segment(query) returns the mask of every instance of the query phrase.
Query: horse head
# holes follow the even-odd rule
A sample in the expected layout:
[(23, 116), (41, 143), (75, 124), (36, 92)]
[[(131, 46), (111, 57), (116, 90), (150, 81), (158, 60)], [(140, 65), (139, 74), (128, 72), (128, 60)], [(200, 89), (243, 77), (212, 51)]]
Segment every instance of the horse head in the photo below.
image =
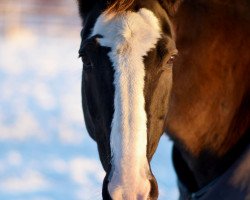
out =
[[(83, 20), (82, 41), (79, 54), (83, 61), (82, 88), (82, 101), (86, 125), (90, 135), (97, 143), (101, 162), (106, 173), (103, 185), (103, 199), (156, 199), (158, 195), (158, 186), (150, 167), (150, 162), (158, 144), (159, 139), (165, 130), (174, 142), (173, 159), (179, 181), (180, 199), (196, 199), (196, 192), (203, 188), (204, 199), (221, 199), (218, 195), (218, 190), (229, 191), (221, 194), (224, 199), (244, 199), (249, 193), (250, 176), (245, 174), (249, 173), (250, 150), (249, 145), (250, 101), (249, 78), (250, 14), (250, 5), (248, 0), (233, 1), (211, 0), (119, 0), (102, 1), (78, 0), (80, 13)], [(177, 53), (176, 46), (178, 47), (179, 54), (172, 69), (174, 59)], [(206, 194), (206, 185), (215, 188)], [(245, 178), (235, 178), (235, 174), (240, 176)]]
[(156, 199), (158, 195), (158, 186), (150, 167), (150, 162), (158, 144), (160, 138), (164, 131), (164, 123), (168, 107), (168, 100), (172, 82), (172, 65), (177, 52), (175, 45), (173, 28), (170, 22), (170, 15), (175, 8), (176, 3), (167, 4), (163, 1), (134, 1), (88, 1), (78, 0), (79, 8), (83, 21), (83, 28), (81, 34), (82, 40), (79, 54), (83, 62), (82, 85), (82, 102), (86, 126), (90, 135), (97, 143), (100, 159), (106, 174), (103, 185), (103, 199)]

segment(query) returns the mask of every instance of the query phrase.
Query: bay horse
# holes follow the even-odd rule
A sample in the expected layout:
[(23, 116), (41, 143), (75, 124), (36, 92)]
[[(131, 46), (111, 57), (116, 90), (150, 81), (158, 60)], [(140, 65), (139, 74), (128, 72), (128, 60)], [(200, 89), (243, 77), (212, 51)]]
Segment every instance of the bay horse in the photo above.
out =
[(82, 39), (79, 54), (83, 62), (82, 85), (82, 102), (85, 121), (89, 135), (96, 141), (101, 162), (106, 174), (103, 183), (102, 195), (105, 200), (112, 199), (117, 200), (158, 199), (158, 189), (157, 182), (150, 168), (150, 162), (154, 154), (161, 136), (165, 133), (174, 141), (173, 154), (173, 160), (175, 169), (178, 176), (178, 183), (181, 200), (192, 199), (211, 200), (241, 200), (250, 199), (250, 152), (249, 147), (250, 101), (250, 57), (249, 53), (250, 43), (250, 2), (246, 0), (135, 0), (78, 0), (80, 14), (83, 22), (83, 28), (81, 34)]

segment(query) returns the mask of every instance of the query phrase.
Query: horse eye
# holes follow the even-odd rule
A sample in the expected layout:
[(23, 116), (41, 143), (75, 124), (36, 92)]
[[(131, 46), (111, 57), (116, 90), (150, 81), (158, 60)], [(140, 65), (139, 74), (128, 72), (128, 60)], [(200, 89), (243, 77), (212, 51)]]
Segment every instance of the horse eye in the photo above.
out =
[(173, 65), (174, 61), (175, 61), (176, 55), (172, 55), (167, 62), (168, 65)]

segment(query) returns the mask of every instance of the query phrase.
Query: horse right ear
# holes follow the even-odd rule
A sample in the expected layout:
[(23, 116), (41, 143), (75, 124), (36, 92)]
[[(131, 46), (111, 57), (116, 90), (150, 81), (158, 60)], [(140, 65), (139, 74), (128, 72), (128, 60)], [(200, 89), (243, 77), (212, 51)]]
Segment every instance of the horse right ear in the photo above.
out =
[(82, 18), (83, 19), (84, 19), (87, 13), (92, 9), (96, 2), (95, 0), (77, 0), (78, 2), (78, 6), (80, 15)]

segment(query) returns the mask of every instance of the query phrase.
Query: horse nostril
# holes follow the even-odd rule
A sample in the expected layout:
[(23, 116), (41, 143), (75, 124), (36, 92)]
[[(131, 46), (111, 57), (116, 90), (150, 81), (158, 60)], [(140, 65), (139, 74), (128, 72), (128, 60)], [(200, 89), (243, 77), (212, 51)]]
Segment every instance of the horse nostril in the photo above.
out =
[(158, 185), (156, 180), (154, 176), (149, 180), (150, 182), (151, 187), (150, 190), (149, 196), (150, 198), (148, 199), (153, 200), (157, 200), (158, 198), (159, 193), (158, 189)]

